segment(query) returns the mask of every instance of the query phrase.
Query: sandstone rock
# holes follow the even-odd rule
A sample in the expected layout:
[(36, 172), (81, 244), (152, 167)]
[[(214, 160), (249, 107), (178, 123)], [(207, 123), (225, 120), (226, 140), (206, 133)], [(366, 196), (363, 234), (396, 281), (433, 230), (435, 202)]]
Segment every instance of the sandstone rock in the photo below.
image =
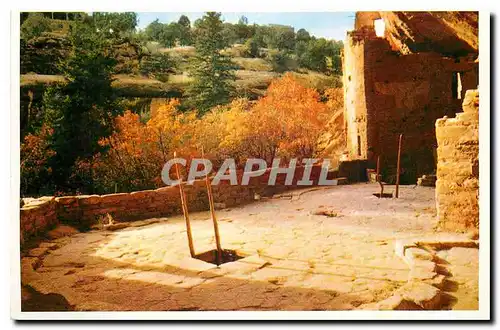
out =
[(271, 263), (263, 259), (257, 255), (253, 255), (240, 259), (238, 262), (251, 264), (258, 268), (262, 268), (266, 266), (271, 265)]
[[(385, 27), (385, 34), (389, 36), (393, 48), (405, 54), (417, 52), (433, 50), (439, 52), (445, 50), (452, 53), (462, 51), (477, 52), (478, 48), (478, 20), (479, 16), (477, 12), (460, 12), (456, 11), (438, 12), (426, 12), (384, 11), (382, 12), (376, 12), (384, 19)], [(361, 14), (368, 15), (372, 12), (362, 12)]]
[(47, 248), (40, 247), (38, 248), (32, 249), (28, 252), (28, 256), (33, 257), (40, 257), (48, 253), (49, 249)]
[[(417, 260), (415, 259), (423, 260), (432, 261), (434, 257), (431, 253), (423, 249), (418, 248), (414, 247), (410, 247), (405, 250), (405, 257), (409, 260)], [(410, 262), (413, 263), (413, 261)]]
[(58, 244), (54, 243), (46, 242), (42, 242), (41, 244), (40, 242), (39, 248), (47, 248), (49, 250), (53, 250), (58, 248)]
[(422, 186), (433, 187), (436, 185), (436, 181), (437, 179), (436, 175), (423, 175), (422, 177), (417, 180), (417, 185)]
[(441, 301), (442, 295), (441, 291), (437, 288), (431, 285), (418, 281), (413, 282), (409, 282), (397, 291), (401, 294), (403, 298), (412, 302), (426, 310), (438, 309)]
[(65, 205), (72, 204), (76, 203), (77, 199), (77, 197), (75, 196), (65, 196), (61, 197), (58, 197), (55, 199), (57, 203), (62, 204), (60, 205)]
[(479, 230), (474, 229), (474, 230), (469, 231), (467, 235), (468, 238), (474, 240), (478, 240), (479, 238)]
[(478, 170), (479, 145), (478, 141), (479, 135), (478, 122), (471, 114), (477, 113), (478, 101), (477, 91), (468, 90), (463, 103), (464, 113), (454, 118), (436, 122), (436, 136), (438, 144), (437, 156), (438, 160), (437, 169), (436, 196), (438, 215), (438, 228), (445, 230), (458, 230), (462, 231), (479, 228), (479, 205), (478, 196), (479, 186), (476, 181), (479, 175)]
[(327, 208), (320, 208), (313, 212), (313, 215), (321, 215), (329, 217), (336, 217), (339, 215), (338, 212), (333, 209)]
[(131, 194), (125, 193), (115, 193), (117, 194), (113, 194), (103, 195), (101, 196), (101, 200), (102, 204), (111, 205), (116, 204), (125, 200)]
[(156, 196), (156, 191), (154, 190), (143, 190), (145, 191), (141, 191), (131, 192), (130, 195), (136, 199), (143, 199), (152, 198)]
[(371, 310), (422, 310), (422, 308), (415, 303), (406, 299), (400, 294), (396, 294), (384, 300), (374, 304), (367, 309)]
[(78, 200), (80, 205), (93, 205), (97, 204), (101, 201), (101, 197), (98, 195), (93, 195), (91, 196), (78, 196)]
[(55, 239), (60, 238), (66, 236), (71, 236), (80, 232), (76, 229), (70, 226), (66, 225), (59, 225), (54, 229), (48, 232), (47, 235), (50, 239)]
[(217, 210), (225, 209), (226, 208), (226, 204), (224, 203), (218, 203), (214, 202), (214, 208)]
[(35, 270), (40, 266), (41, 262), (40, 258), (36, 257), (23, 257), (21, 260), (21, 273), (23, 274), (28, 273), (31, 271)]
[(423, 280), (424, 283), (431, 285), (439, 289), (443, 289), (445, 287), (446, 277), (445, 275), (441, 274), (437, 274), (437, 275), (433, 277), (435, 278)]
[(462, 106), (462, 108), (465, 113), (472, 112), (478, 112), (479, 108), (479, 91), (477, 90), (467, 90), (465, 94), (464, 100)]
[(199, 272), (206, 271), (217, 267), (216, 265), (209, 263), (196, 259), (188, 257), (189, 258), (184, 258), (180, 260), (172, 261), (167, 261), (167, 263), (184, 270)]
[(433, 279), (436, 275), (437, 277), (437, 273), (428, 269), (415, 267), (416, 268), (411, 268), (409, 275), (409, 280), (428, 280)]
[(394, 253), (399, 257), (406, 261), (405, 256), (405, 251), (410, 248), (412, 247), (416, 247), (415, 243), (411, 240), (408, 240), (400, 239), (395, 241), (394, 249)]

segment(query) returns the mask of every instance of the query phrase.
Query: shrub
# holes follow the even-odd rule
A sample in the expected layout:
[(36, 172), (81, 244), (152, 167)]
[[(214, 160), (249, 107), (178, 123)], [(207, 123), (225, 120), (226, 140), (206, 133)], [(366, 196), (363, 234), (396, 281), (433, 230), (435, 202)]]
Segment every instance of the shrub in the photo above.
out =
[(248, 57), (254, 58), (259, 57), (259, 45), (257, 40), (253, 38), (249, 38), (245, 43), (245, 55)]
[(268, 59), (273, 67), (273, 71), (278, 72), (284, 72), (288, 70), (288, 69), (286, 65), (289, 57), (287, 53), (283, 51), (274, 51), (268, 53)]
[(30, 13), (26, 20), (23, 23), (21, 27), (21, 37), (26, 40), (29, 40), (35, 37), (41, 36), (43, 32), (51, 32), (51, 25), (50, 20), (45, 17), (42, 13)]
[(37, 134), (29, 134), (24, 138), (20, 148), (21, 156), (20, 170), (21, 188), (21, 195), (24, 195), (28, 193), (35, 194), (43, 193), (48, 177), (52, 171), (52, 169), (48, 164), (51, 157), (55, 155), (55, 151), (51, 148), (50, 139), (53, 133), (53, 129), (49, 128), (47, 125), (43, 125)]
[(168, 74), (172, 73), (175, 66), (175, 64), (171, 57), (167, 54), (163, 53), (157, 53), (143, 58), (140, 64), (140, 68), (139, 69), (141, 74), (153, 77), (161, 81), (168, 81)]

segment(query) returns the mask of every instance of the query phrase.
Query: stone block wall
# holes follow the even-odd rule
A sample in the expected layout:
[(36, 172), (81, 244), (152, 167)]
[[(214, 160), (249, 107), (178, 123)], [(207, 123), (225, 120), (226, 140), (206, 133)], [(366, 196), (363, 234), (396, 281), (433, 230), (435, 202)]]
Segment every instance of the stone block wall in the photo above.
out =
[[(26, 203), (21, 209), (21, 245), (32, 237), (40, 235), (59, 223), (63, 223), (71, 225), (82, 230), (86, 229), (96, 223), (100, 217), (110, 214), (116, 221), (128, 221), (173, 215), (182, 213), (178, 186), (166, 186), (158, 189), (125, 193), (120, 193), (104, 195), (89, 195), (54, 197), (43, 197), (39, 199), (26, 199)], [(285, 185), (286, 174), (277, 174), (276, 184), (272, 186), (268, 185), (270, 170), (268, 170), (261, 176), (250, 178), (249, 185), (230, 185), (229, 181), (221, 181), (219, 185), (213, 186), (214, 202), (225, 204), (227, 208), (253, 201), (256, 194), (263, 196), (268, 196), (288, 190), (298, 188), (297, 181), (303, 177), (304, 167), (297, 167), (291, 185)], [(208, 210), (209, 206), (205, 180), (196, 180), (192, 185), (184, 184), (188, 207), (190, 212)], [(311, 170), (310, 178), (314, 186), (318, 184), (321, 171), (321, 165), (314, 165)], [(237, 173), (238, 182), (241, 182), (243, 171)], [(327, 179), (334, 178), (331, 172)]]
[(344, 106), (344, 125), (346, 137), (346, 149), (350, 160), (363, 159), (367, 158), (366, 124), (367, 116), (367, 107), (365, 95), (365, 72), (363, 67), (365, 51), (365, 42), (364, 35), (358, 35), (355, 30), (347, 34), (345, 45), (343, 52), (343, 66)]
[(22, 244), (31, 237), (41, 235), (47, 230), (56, 225), (58, 221), (56, 212), (57, 208), (57, 203), (54, 197), (44, 197), (37, 199), (27, 199), (25, 203), (21, 208), (20, 213), (20, 240)]
[(468, 90), (465, 96), (463, 104), (463, 112), (456, 114), (456, 118), (449, 118), (445, 117), (436, 121), (436, 136), (438, 144), (438, 157), (436, 191), (437, 213), (439, 221), (438, 226), (442, 230), (463, 231), (479, 228), (479, 111), (479, 95), (477, 90)]

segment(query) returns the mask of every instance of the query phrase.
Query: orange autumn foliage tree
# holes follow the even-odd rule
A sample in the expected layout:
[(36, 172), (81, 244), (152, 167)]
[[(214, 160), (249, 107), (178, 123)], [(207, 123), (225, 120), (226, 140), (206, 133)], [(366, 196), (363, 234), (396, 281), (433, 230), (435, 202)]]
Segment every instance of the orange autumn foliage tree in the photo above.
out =
[(113, 190), (127, 191), (141, 189), (146, 189), (151, 186), (151, 177), (158, 172), (158, 163), (161, 163), (158, 150), (155, 145), (155, 140), (153, 136), (147, 132), (147, 127), (140, 122), (138, 115), (127, 110), (122, 116), (116, 117), (114, 125), (115, 131), (112, 135), (99, 141), (100, 145), (106, 148), (106, 152), (97, 154), (90, 160), (81, 159), (77, 161), (77, 167), (78, 171), (84, 172), (91, 177), (97, 191), (115, 192)]
[(24, 195), (28, 191), (38, 191), (39, 193), (43, 193), (44, 185), (43, 178), (45, 178), (52, 172), (52, 168), (48, 164), (51, 157), (55, 155), (55, 151), (50, 148), (50, 138), (53, 133), (53, 129), (43, 125), (37, 134), (29, 134), (26, 136), (21, 144), (20, 151), (21, 161), (20, 165), (21, 183), (21, 195)]
[(161, 170), (165, 161), (173, 157), (173, 152), (177, 151), (179, 157), (189, 159), (201, 156), (201, 147), (205, 152), (205, 157), (210, 159), (216, 169), (227, 158), (234, 158), (239, 166), (243, 166), (247, 158), (263, 158), (270, 165), (274, 157), (282, 157), (282, 163), (293, 157), (300, 159), (314, 156), (316, 142), (331, 112), (331, 108), (320, 100), (320, 95), (316, 90), (302, 86), (289, 73), (272, 82), (265, 96), (255, 102), (244, 99), (236, 99), (227, 105), (216, 107), (200, 118), (196, 116), (196, 111), (182, 113), (178, 110), (179, 102), (174, 99), (156, 109), (146, 124), (141, 123), (138, 115), (129, 111), (115, 119), (115, 134), (99, 142), (109, 150), (105, 153), (99, 154), (89, 163), (81, 162), (80, 169), (90, 168), (95, 183), (100, 185), (104, 191), (111, 192), (116, 185), (120, 192), (164, 186), (161, 180)]
[(175, 99), (160, 107), (146, 124), (141, 123), (139, 115), (127, 110), (122, 116), (115, 117), (115, 131), (110, 137), (100, 140), (99, 144), (107, 149), (106, 153), (96, 154), (92, 160), (79, 160), (76, 168), (91, 174), (94, 182), (98, 189), (105, 192), (138, 190), (161, 186), (161, 170), (164, 163), (171, 157), (168, 153), (183, 142), (183, 134), (178, 130), (184, 125), (185, 119), (183, 114), (177, 116), (176, 111), (179, 102)]
[(251, 123), (252, 131), (247, 138), (248, 147), (251, 148), (250, 154), (254, 157), (264, 158), (269, 164), (274, 157), (291, 158), (305, 158), (313, 155), (317, 139), (331, 110), (320, 100), (320, 94), (314, 89), (304, 87), (295, 80), (291, 74), (287, 73), (283, 77), (272, 82), (267, 91), (266, 96), (260, 99), (252, 110)]

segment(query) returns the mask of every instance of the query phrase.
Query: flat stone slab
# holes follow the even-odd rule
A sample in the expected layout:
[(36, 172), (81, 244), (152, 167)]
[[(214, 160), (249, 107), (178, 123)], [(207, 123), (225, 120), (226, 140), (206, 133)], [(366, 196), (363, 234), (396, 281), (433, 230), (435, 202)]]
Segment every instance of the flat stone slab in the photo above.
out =
[(442, 296), (441, 290), (431, 285), (420, 282), (410, 282), (397, 291), (403, 298), (416, 304), (424, 309), (430, 310), (439, 308)]

